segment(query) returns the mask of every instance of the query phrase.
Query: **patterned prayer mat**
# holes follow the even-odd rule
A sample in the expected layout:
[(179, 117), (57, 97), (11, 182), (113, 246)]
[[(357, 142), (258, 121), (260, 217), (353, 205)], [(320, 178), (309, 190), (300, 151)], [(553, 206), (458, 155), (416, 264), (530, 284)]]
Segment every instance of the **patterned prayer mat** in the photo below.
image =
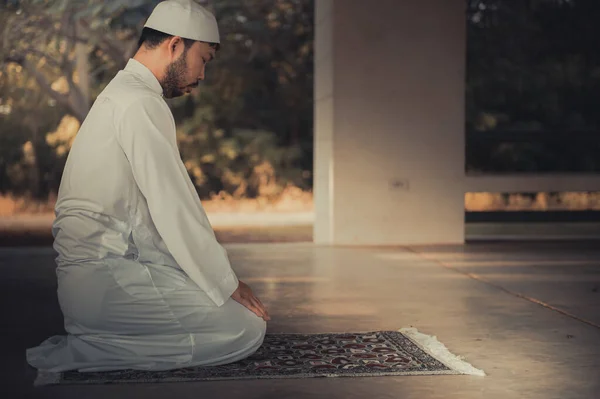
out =
[(184, 368), (170, 371), (154, 372), (131, 370), (104, 372), (89, 372), (83, 373), (72, 371), (61, 373), (39, 373), (35, 385), (76, 384), (106, 384), (175, 382), (213, 380), (279, 378), (342, 377), (352, 377), (408, 375), (465, 374), (484, 376), (483, 371), (476, 369), (451, 353), (435, 338), (420, 333), (413, 328), (397, 331), (384, 331), (361, 333), (297, 334), (267, 334), (261, 347), (253, 356), (238, 362), (221, 366)]

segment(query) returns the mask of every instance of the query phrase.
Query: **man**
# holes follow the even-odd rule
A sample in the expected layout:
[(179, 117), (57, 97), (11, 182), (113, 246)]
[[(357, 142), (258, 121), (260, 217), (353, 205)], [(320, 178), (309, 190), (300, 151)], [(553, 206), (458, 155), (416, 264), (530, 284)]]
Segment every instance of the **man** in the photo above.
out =
[(188, 93), (204, 78), (205, 66), (214, 56), (220, 42), (216, 19), (207, 10), (190, 0), (166, 0), (156, 7), (145, 25), (138, 52), (99, 95), (73, 143), (60, 186), (53, 229), (57, 258), (58, 298), (64, 317), (67, 336), (54, 336), (27, 352), (28, 363), (39, 369), (54, 372), (76, 369), (83, 372), (124, 369), (163, 370), (201, 365), (215, 365), (233, 362), (251, 355), (262, 344), (269, 315), (261, 302), (243, 282), (238, 281), (224, 249), (218, 242), (178, 153), (173, 116), (163, 98), (172, 98)]

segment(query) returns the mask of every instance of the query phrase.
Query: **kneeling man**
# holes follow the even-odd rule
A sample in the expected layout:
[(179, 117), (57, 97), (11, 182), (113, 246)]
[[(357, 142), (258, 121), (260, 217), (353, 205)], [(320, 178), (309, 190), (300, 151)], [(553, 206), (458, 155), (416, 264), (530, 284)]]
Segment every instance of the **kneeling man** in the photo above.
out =
[(174, 119), (164, 99), (188, 94), (204, 77), (205, 66), (214, 56), (220, 42), (217, 24), (213, 15), (191, 0), (168, 0), (157, 5), (144, 28), (137, 53), (100, 94), (82, 125), (69, 154), (60, 186), (53, 229), (57, 259), (58, 296), (68, 336), (53, 336), (27, 352), (27, 361), (35, 368), (55, 372), (68, 370), (99, 371), (125, 369), (162, 370), (203, 365), (218, 365), (237, 361), (254, 353), (263, 342), (269, 313), (247, 285), (237, 279), (225, 251), (216, 238), (178, 151)]

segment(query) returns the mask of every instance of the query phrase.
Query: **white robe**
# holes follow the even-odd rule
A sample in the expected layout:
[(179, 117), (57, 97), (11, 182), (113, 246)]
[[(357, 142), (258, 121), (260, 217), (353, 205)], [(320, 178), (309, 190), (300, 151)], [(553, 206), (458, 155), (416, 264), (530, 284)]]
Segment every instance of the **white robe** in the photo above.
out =
[(174, 119), (162, 96), (162, 89), (157, 79), (143, 64), (131, 59), (124, 70), (120, 71), (95, 101), (74, 142), (66, 163), (59, 191), (53, 228), (57, 258), (58, 297), (68, 335), (51, 337), (39, 346), (27, 350), (27, 361), (35, 368), (55, 372), (69, 370), (91, 371), (125, 369), (162, 370), (199, 365), (224, 364), (244, 358), (255, 352), (262, 343), (266, 327), (265, 322), (230, 297), (239, 284), (223, 247), (218, 243), (178, 151)]

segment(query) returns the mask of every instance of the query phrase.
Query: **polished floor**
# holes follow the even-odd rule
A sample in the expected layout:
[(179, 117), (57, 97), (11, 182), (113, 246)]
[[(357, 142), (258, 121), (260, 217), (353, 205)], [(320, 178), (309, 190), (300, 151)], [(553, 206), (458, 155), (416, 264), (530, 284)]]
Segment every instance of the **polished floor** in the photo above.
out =
[(427, 334), (435, 335), (453, 352), (487, 373), (486, 377), (460, 376), (418, 376), (288, 380), (268, 380), (131, 385), (32, 387), (35, 372), (24, 362), (24, 349), (63, 329), (55, 295), (54, 254), (50, 248), (0, 248), (0, 304), (3, 351), (0, 369), (2, 398), (173, 398), (365, 398), (571, 398), (592, 399), (600, 397), (600, 242), (478, 243), (461, 246), (380, 248), (322, 247), (310, 244), (244, 244), (227, 246), (231, 260), (240, 277), (252, 286), (269, 308), (273, 319), (267, 328), (272, 332), (318, 332), (390, 329), (412, 326)]

